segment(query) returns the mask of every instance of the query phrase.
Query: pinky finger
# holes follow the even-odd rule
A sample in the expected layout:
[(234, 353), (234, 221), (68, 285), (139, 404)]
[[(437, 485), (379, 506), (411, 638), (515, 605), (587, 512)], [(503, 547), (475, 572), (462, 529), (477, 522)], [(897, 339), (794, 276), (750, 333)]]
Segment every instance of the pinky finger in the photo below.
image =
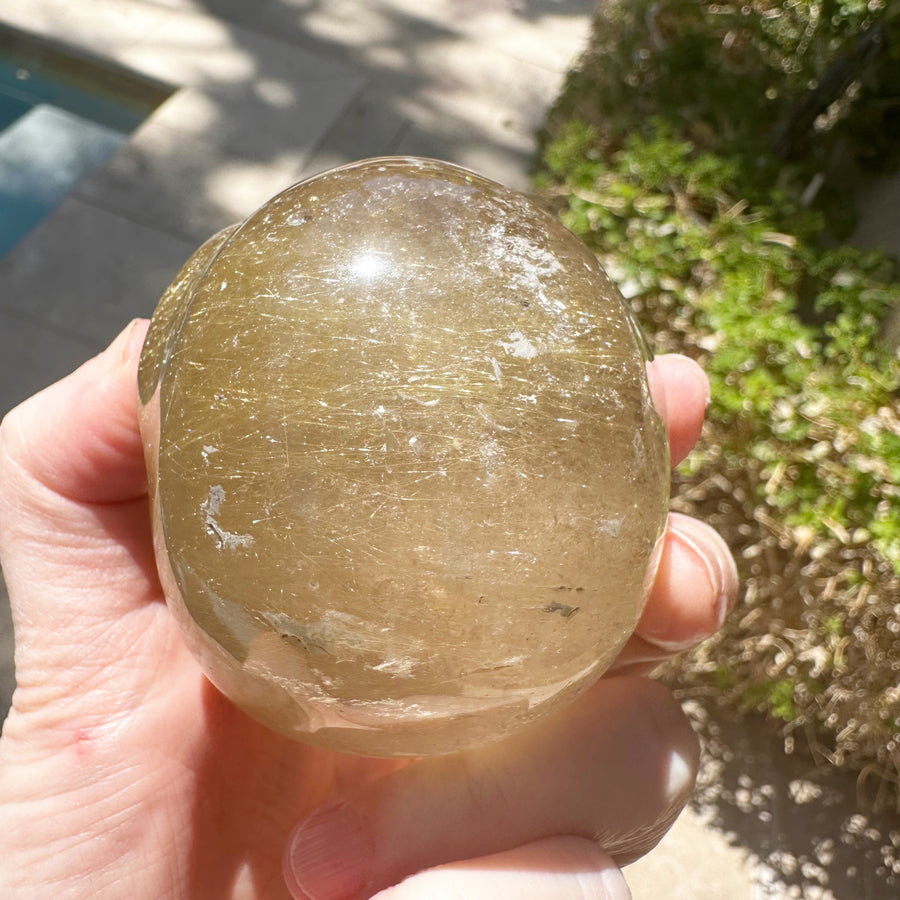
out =
[(476, 859), (449, 864), (422, 871), (406, 879), (398, 885), (378, 893), (371, 900), (493, 900), (505, 897), (514, 897), (518, 900), (630, 900), (631, 894), (619, 868), (595, 843), (582, 837), (565, 836), (544, 839), (507, 851)]

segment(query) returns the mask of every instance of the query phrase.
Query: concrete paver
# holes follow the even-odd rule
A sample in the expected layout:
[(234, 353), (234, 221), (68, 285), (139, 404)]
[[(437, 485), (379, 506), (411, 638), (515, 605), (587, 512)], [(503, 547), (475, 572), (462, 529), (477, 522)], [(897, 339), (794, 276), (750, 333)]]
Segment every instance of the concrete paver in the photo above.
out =
[[(194, 245), (71, 196), (15, 251), (0, 263), (0, 278), (4, 308), (29, 316), (31, 323), (43, 323), (50, 333), (67, 335), (86, 344), (85, 358), (94, 348), (100, 348), (132, 318), (152, 311), (154, 304)], [(2, 390), (21, 392), (32, 387), (15, 378), (4, 378)], [(63, 254), (47, 254), (47, 247), (65, 248)], [(48, 374), (35, 373), (44, 383)], [(7, 337), (3, 335), (4, 356)], [(48, 365), (56, 361), (45, 358)]]
[(211, 142), (191, 137), (150, 119), (136, 131), (132, 139), (108, 164), (76, 189), (75, 195), (85, 203), (139, 222), (163, 234), (183, 239), (196, 246), (220, 228), (239, 220), (270, 197), (297, 179), (296, 172), (283, 171), (248, 157), (222, 151)]
[[(252, 85), (232, 85), (207, 88), (186, 88), (178, 91), (157, 110), (151, 122), (212, 144), (221, 152), (228, 152), (284, 170), (297, 172), (320, 144), (321, 138), (343, 115), (346, 109), (365, 85), (365, 80), (348, 73), (339, 77), (291, 84), (282, 78), (269, 75), (257, 78)], [(267, 134), (267, 140), (259, 141), (258, 134)]]
[(4, 0), (0, 15), (0, 19), (6, 24), (26, 30), (37, 35), (56, 39), (65, 45), (102, 57), (115, 59), (122, 49), (144, 38), (161, 21), (162, 11), (156, 4), (115, 0), (93, 0), (89, 3), (72, 4), (60, 3), (49, 0)]
[[(206, 13), (157, 8), (157, 21), (140, 40), (122, 46), (116, 53), (116, 58), (134, 70), (180, 86), (211, 86), (215, 88), (254, 85), (261, 77), (282, 78), (287, 85), (313, 83), (352, 75), (351, 67), (331, 53), (315, 53), (287, 41), (276, 30), (266, 33), (213, 17)], [(126, 0), (141, 4), (143, 0)], [(264, 142), (269, 136), (261, 134)]]
[[(38, 389), (62, 377), (72, 371), (94, 353), (97, 342), (63, 328), (52, 327), (46, 320), (24, 310), (7, 306), (0, 310), (0, 390), (0, 396), (8, 408), (24, 400)], [(4, 717), (10, 694), (0, 691), (0, 720)], [(4, 601), (0, 593), (0, 608)], [(11, 378), (8, 373), (15, 373)]]
[(693, 810), (688, 807), (653, 852), (624, 869), (624, 873), (635, 900), (759, 900), (753, 888), (753, 869), (747, 853), (729, 843), (721, 833), (713, 829)]

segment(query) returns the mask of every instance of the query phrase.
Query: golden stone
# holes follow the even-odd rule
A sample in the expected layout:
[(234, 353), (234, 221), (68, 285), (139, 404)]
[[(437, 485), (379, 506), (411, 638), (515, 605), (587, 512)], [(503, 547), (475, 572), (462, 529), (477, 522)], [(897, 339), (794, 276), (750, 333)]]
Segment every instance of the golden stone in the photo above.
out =
[(373, 755), (422, 755), (448, 752), (505, 735), (568, 702), (597, 679), (615, 657), (636, 625), (653, 571), (668, 502), (668, 454), (663, 427), (651, 403), (646, 375), (647, 352), (630, 312), (589, 251), (553, 218), (524, 196), (458, 167), (432, 160), (389, 158), (364, 161), (325, 173), (282, 192), (241, 224), (212, 237), (185, 265), (154, 314), (141, 362), (139, 381), (158, 567), (170, 607), (210, 680), (235, 703), (277, 732), (340, 750)]

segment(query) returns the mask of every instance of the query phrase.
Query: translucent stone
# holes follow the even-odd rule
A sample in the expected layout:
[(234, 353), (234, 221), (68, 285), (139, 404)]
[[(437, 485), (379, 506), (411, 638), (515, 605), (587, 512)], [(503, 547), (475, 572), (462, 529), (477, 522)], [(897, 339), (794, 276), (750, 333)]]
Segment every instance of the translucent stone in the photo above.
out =
[(364, 161), (325, 173), (282, 192), (241, 224), (214, 236), (188, 261), (156, 310), (141, 361), (140, 389), (158, 565), (168, 602), (209, 679), (240, 707), (278, 732), (333, 748), (370, 755), (420, 755), (442, 753), (498, 738), (567, 703), (597, 679), (615, 657), (636, 625), (653, 571), (668, 502), (668, 455), (664, 429), (649, 399), (645, 345), (628, 310), (590, 252), (551, 216), (522, 195), (458, 167), (430, 160), (391, 158)]

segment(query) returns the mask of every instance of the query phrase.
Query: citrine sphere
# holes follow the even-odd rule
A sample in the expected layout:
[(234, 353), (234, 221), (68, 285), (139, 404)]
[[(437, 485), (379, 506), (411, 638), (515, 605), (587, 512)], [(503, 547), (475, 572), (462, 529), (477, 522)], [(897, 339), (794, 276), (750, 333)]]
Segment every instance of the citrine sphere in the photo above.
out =
[(209, 239), (186, 264), (158, 305), (142, 355), (139, 382), (157, 561), (169, 605), (207, 676), (233, 702), (277, 732), (343, 751), (372, 755), (442, 754), (502, 737), (571, 700), (600, 676), (632, 633), (643, 606), (666, 516), (669, 488), (667, 439), (648, 392), (646, 347), (624, 302), (585, 245), (527, 197), (454, 165), (420, 158), (384, 158), (344, 166), (290, 187), (241, 223)]

